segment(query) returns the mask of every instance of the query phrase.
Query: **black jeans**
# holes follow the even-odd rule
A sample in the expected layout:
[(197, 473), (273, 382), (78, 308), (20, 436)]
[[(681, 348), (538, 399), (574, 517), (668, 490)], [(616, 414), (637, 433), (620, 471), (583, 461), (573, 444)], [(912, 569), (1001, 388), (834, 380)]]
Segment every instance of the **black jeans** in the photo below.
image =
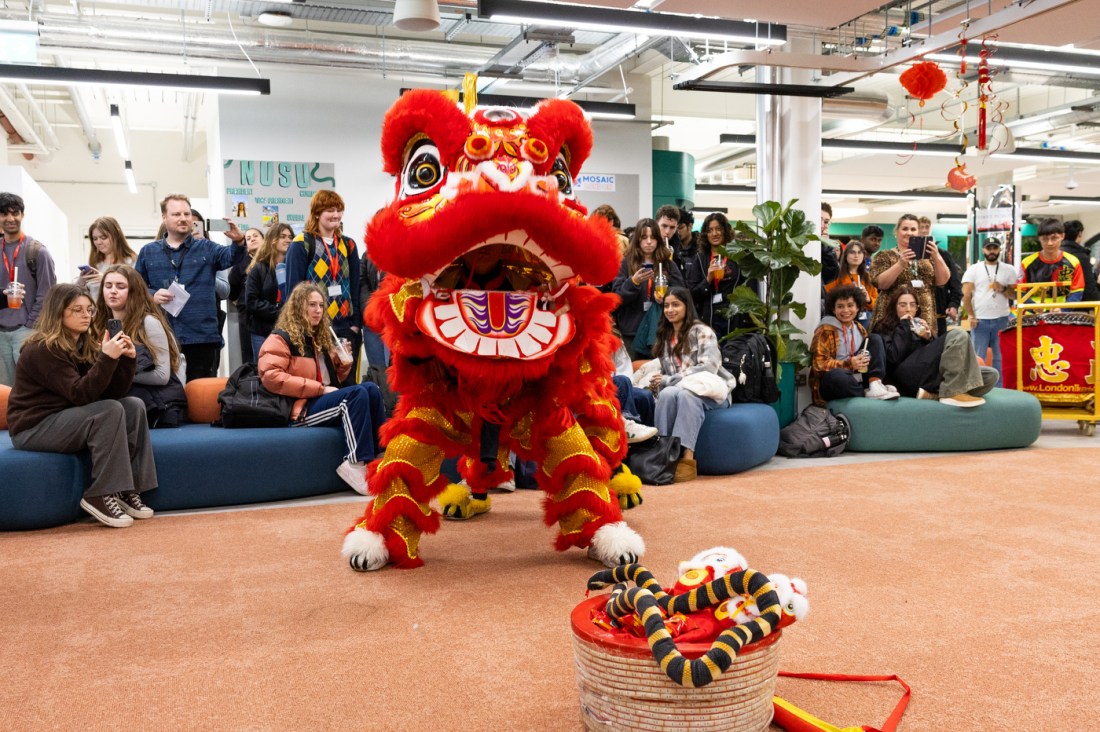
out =
[(186, 359), (186, 377), (188, 382), (198, 378), (205, 378), (217, 376), (220, 347), (219, 343), (206, 343), (202, 344), (193, 344), (181, 345), (180, 349)]

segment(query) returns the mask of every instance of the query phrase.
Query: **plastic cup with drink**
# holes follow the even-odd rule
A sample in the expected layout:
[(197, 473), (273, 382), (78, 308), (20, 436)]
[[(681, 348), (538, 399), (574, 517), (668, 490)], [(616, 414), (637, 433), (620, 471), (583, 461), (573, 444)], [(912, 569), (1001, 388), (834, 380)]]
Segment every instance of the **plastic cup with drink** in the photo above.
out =
[(669, 287), (668, 279), (663, 273), (662, 265), (658, 262), (658, 273), (654, 281), (654, 289), (655, 297), (662, 301), (667, 294)]
[(857, 370), (859, 374), (867, 373), (869, 361), (869, 350), (863, 349), (857, 353), (857, 356), (860, 360), (860, 364)]
[(339, 337), (334, 330), (329, 328), (335, 340), (335, 350), (339, 361), (343, 364), (349, 364), (353, 363), (353, 358), (351, 342), (349, 339)]
[(18, 266), (13, 269), (12, 280), (3, 292), (7, 298), (7, 307), (13, 309), (22, 307), (25, 295), (25, 285), (17, 281), (18, 273)]
[(711, 275), (713, 281), (716, 285), (724, 278), (726, 261), (723, 256), (715, 254), (711, 263), (712, 270)]

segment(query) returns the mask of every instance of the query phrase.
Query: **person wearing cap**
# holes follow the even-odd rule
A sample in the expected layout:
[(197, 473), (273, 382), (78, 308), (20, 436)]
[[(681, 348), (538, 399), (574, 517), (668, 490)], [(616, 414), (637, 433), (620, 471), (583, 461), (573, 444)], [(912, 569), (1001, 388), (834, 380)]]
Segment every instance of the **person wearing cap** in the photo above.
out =
[(1010, 302), (1015, 293), (1016, 273), (1015, 268), (1000, 261), (1001, 243), (996, 237), (990, 237), (984, 243), (982, 252), (983, 258), (969, 267), (962, 278), (963, 305), (975, 352), (984, 359), (988, 348), (992, 353), (991, 366), (998, 372), (997, 387), (1003, 387), (1001, 354), (999, 332), (1008, 324), (1010, 312)]

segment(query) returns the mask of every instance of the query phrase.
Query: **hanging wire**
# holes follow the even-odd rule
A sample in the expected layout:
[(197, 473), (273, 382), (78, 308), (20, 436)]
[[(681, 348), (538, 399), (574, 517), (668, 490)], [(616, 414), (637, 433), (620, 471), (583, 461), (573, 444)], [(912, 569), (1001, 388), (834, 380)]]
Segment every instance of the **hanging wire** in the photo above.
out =
[(260, 71), (247, 52), (239, 40), (232, 21), (232, 13), (227, 12), (227, 19), (232, 36), (238, 48), (252, 67), (258, 77), (262, 76)]

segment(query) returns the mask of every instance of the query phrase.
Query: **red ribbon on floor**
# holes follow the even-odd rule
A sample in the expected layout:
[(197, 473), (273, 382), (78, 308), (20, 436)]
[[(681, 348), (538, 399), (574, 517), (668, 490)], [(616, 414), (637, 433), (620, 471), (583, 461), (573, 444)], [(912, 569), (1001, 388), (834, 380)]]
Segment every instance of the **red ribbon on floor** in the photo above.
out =
[(782, 677), (816, 680), (858, 682), (872, 682), (897, 681), (904, 689), (904, 694), (880, 729), (867, 725), (841, 729), (824, 722), (783, 700), (775, 697), (773, 722), (789, 732), (847, 732), (851, 730), (861, 730), (865, 732), (895, 732), (906, 709), (911, 696), (911, 690), (908, 684), (896, 675), (858, 675), (817, 673), (807, 672), (803, 673), (779, 671), (778, 675)]

